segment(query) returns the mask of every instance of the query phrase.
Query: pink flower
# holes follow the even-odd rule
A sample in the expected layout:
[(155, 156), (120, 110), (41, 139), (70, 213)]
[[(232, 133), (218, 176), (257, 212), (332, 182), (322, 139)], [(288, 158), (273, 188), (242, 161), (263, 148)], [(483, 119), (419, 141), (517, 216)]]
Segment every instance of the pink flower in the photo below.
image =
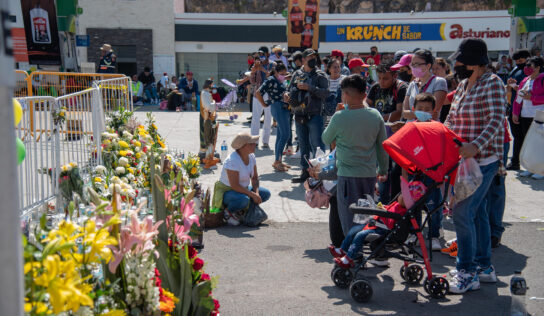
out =
[[(190, 241), (191, 239), (188, 234), (194, 222), (200, 227), (199, 221), (199, 217), (194, 213), (194, 202), (192, 201), (186, 203), (186, 199), (182, 198), (180, 206), (181, 214), (182, 212), (182, 217), (183, 225), (179, 225), (175, 223), (174, 231), (179, 241), (184, 242), (189, 240)], [(167, 216), (167, 224), (169, 230), (170, 228), (171, 216)]]
[(203, 273), (201, 276), (200, 280), (201, 282), (208, 281), (211, 279), (209, 275), (210, 274)]
[(218, 300), (214, 299), (213, 300), (215, 307), (215, 311), (218, 311), (220, 307), (220, 304)]
[(198, 258), (196, 258), (193, 264), (193, 268), (195, 271), (199, 271), (204, 265), (204, 261), (202, 259)]

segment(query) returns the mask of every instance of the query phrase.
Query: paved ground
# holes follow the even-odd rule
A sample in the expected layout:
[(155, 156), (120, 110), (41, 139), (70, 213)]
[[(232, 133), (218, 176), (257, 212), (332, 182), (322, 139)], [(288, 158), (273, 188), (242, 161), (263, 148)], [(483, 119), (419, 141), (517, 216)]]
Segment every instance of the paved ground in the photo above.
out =
[[(215, 293), (222, 302), (222, 315), (344, 315), (353, 313), (379, 315), (435, 315), (439, 314), (498, 315), (508, 315), (510, 307), (508, 282), (515, 269), (522, 269), (530, 287), (528, 297), (544, 297), (544, 279), (541, 266), (544, 261), (544, 181), (519, 178), (516, 172), (510, 172), (507, 179), (507, 197), (505, 217), (508, 227), (503, 239), (504, 246), (494, 251), (493, 260), (499, 274), (500, 282), (495, 285), (484, 285), (480, 291), (463, 296), (449, 296), (442, 301), (429, 300), (421, 286), (411, 287), (403, 284), (398, 272), (401, 262), (393, 260), (391, 269), (374, 268), (363, 273), (371, 279), (374, 289), (373, 301), (365, 305), (354, 304), (347, 291), (335, 288), (330, 278), (331, 259), (325, 249), (328, 242), (328, 210), (312, 209), (305, 204), (302, 185), (292, 185), (289, 179), (300, 172), (297, 160), (285, 160), (294, 166), (290, 173), (276, 173), (272, 170), (273, 150), (258, 150), (256, 154), (262, 186), (269, 188), (273, 194), (271, 200), (263, 205), (270, 218), (268, 224), (257, 229), (224, 227), (206, 232), (204, 258), (208, 262), (207, 271), (220, 276), (219, 286)], [(198, 151), (198, 113), (155, 112), (160, 133), (165, 136), (170, 147), (194, 152)], [(232, 123), (226, 115), (220, 115), (220, 123), (218, 143), (225, 139), (229, 143), (238, 132), (250, 129), (246, 119), (249, 113), (239, 112), (239, 118)], [(449, 258), (438, 253), (432, 262), (436, 273), (445, 273), (455, 263)], [(218, 169), (206, 172), (200, 179), (205, 186), (212, 186), (219, 176), (221, 168), (220, 164)], [(528, 300), (528, 306), (532, 315), (544, 315), (544, 300)], [(454, 237), (452, 224), (445, 222), (445, 239)], [(144, 120), (146, 111), (156, 110), (156, 106), (137, 109), (137, 116)], [(275, 138), (274, 133), (269, 144), (274, 145)]]

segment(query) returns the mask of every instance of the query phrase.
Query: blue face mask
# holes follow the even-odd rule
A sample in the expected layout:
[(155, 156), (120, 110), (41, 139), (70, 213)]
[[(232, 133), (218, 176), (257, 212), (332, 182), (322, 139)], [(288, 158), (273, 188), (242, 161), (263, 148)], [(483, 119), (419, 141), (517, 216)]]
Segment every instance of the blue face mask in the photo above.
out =
[(278, 52), (277, 54), (280, 58), (282, 56), (282, 52)]
[(422, 111), (415, 111), (415, 115), (416, 115), (418, 121), (420, 122), (424, 122), (429, 121), (432, 119), (432, 115), (430, 113)]
[(344, 103), (344, 106), (345, 110), (348, 110), (349, 108), (348, 104), (346, 103)]

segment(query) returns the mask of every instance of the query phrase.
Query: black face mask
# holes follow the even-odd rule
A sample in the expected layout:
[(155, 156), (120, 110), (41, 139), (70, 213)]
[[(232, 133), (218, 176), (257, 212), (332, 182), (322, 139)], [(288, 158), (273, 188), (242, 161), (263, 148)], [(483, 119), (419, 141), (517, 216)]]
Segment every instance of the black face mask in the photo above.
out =
[(406, 71), (402, 71), (398, 73), (398, 75), (399, 79), (403, 81), (408, 83), (409, 82), (412, 80), (412, 75), (408, 74), (408, 72)]
[(312, 68), (312, 69), (316, 67), (317, 61), (316, 59), (312, 59), (307, 62), (308, 67)]
[(516, 65), (518, 69), (522, 69), (523, 70), (526, 65), (526, 63), (518, 63), (520, 64), (516, 64)]
[(466, 65), (460, 65), (454, 67), (454, 70), (459, 80), (463, 80), (469, 78), (473, 74), (474, 70), (468, 70)]
[(373, 56), (377, 54), (376, 53), (375, 51), (371, 51), (371, 55)]

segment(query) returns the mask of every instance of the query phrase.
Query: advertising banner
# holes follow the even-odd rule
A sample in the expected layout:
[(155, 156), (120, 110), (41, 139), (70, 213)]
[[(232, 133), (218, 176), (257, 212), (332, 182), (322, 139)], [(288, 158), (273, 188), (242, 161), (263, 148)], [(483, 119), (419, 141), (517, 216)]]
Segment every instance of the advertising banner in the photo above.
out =
[(55, 3), (55, 0), (21, 0), (21, 5), (24, 23), (29, 62), (30, 64), (53, 65), (61, 65), (61, 60)]
[(399, 24), (385, 25), (381, 24), (361, 25), (350, 25), (326, 26), (326, 42), (360, 42), (383, 41), (438, 41), (445, 40), (444, 31), (445, 23), (434, 23), (432, 24)]
[(287, 28), (288, 46), (289, 53), (298, 50), (302, 51), (308, 47), (318, 51), (319, 41), (319, 0), (289, 0), (288, 7), (288, 24)]

